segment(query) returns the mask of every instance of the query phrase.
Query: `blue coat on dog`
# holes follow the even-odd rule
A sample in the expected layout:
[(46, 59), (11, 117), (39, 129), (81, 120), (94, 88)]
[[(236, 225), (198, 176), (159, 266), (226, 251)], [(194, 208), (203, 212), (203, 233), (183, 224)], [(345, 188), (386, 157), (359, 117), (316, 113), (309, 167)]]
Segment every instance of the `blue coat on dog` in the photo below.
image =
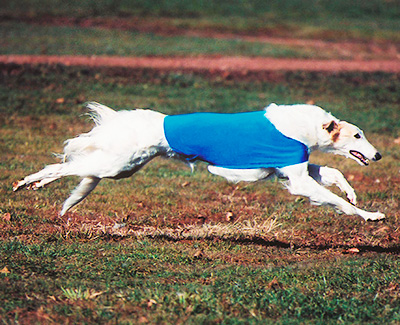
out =
[(309, 155), (307, 146), (297, 140), (287, 137), (277, 130), (273, 124), (265, 117), (265, 111), (230, 114), (208, 113), (197, 113), (171, 116), (167, 116), (164, 120), (164, 132), (169, 145), (177, 153), (184, 156), (189, 161), (201, 160), (215, 166), (234, 169), (249, 169), (274, 167), (279, 168), (306, 162)]

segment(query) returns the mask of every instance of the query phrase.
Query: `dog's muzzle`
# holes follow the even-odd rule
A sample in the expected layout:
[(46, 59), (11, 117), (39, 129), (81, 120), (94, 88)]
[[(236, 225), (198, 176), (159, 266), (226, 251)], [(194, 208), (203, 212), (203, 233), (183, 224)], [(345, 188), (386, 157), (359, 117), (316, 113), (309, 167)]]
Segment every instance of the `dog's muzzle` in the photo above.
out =
[[(357, 158), (360, 162), (366, 166), (370, 165), (369, 164), (369, 159), (367, 158), (361, 153), (357, 151), (351, 149), (350, 154)], [(378, 151), (372, 159), (373, 161), (377, 161), (381, 159), (382, 157), (380, 153)]]

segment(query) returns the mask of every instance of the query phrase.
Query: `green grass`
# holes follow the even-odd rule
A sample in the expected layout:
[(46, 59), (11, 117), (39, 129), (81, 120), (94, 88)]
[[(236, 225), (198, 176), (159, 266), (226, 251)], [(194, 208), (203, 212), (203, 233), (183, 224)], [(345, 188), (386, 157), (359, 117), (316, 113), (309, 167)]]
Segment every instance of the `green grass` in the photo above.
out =
[(146, 1), (110, 0), (88, 1), (64, 1), (52, 0), (40, 1), (25, 0), (21, 1), (8, 1), (2, 5), (1, 12), (6, 15), (16, 16), (20, 15), (39, 16), (44, 14), (82, 17), (93, 16), (112, 16), (167, 17), (172, 18), (174, 24), (181, 24), (239, 31), (260, 30), (277, 30), (293, 36), (308, 36), (329, 35), (334, 38), (380, 38), (395, 37), (400, 27), (398, 18), (400, 11), (397, 1), (372, 0), (367, 2), (359, 0), (355, 1), (338, 0), (333, 2), (328, 0), (306, 0), (264, 1), (260, 0), (216, 1)]
[[(0, 36), (2, 44), (0, 54), (22, 54), (73, 55), (107, 55), (130, 56), (188, 56), (205, 55), (258, 56), (307, 58), (313, 56), (319, 55), (303, 49), (297, 49), (289, 46), (250, 42), (239, 40), (217, 40), (210, 38), (188, 37), (179, 36), (167, 37), (150, 34), (125, 31), (90, 28), (84, 28), (31, 25), (17, 22), (0, 23)], [(329, 54), (321, 54), (322, 57)]]
[(101, 14), (105, 15), (123, 13), (156, 16), (225, 16), (232, 16), (255, 17), (273, 13), (279, 17), (284, 17), (296, 18), (300, 20), (305, 19), (304, 15), (326, 18), (332, 16), (339, 16), (347, 18), (378, 18), (397, 19), (400, 10), (396, 2), (384, 2), (377, 0), (372, 0), (367, 3), (360, 0), (349, 2), (342, 0), (333, 2), (326, 0), (310, 0), (302, 1), (298, 0), (270, 1), (253, 0), (247, 1), (243, 0), (231, 1), (225, 0), (216, 2), (199, 0), (189, 1), (165, 1), (152, 2), (144, 0), (129, 1), (125, 0), (72, 1), (66, 2), (59, 0), (46, 1), (30, 0), (17, 1), (9, 1), (3, 5), (2, 10), (11, 13), (47, 13), (75, 15)]
[[(365, 2), (360, 1), (296, 0), (274, 1), (172, 1), (113, 1), (109, 0), (93, 1), (88, 0), (67, 2), (47, 0), (38, 5), (36, 1), (9, 1), (0, 8), (0, 17), (4, 18), (0, 23), (0, 54), (98, 55), (147, 56), (178, 56), (213, 55), (256, 56), (328, 59), (376, 58), (381, 59), (394, 58), (399, 40), (400, 20), (396, 19), (400, 13), (398, 2), (376, 0)], [(295, 38), (314, 38), (328, 41), (357, 40), (356, 44), (349, 50), (347, 46), (330, 48), (305, 45), (273, 44), (265, 42), (250, 42), (239, 39), (241, 34)], [(177, 30), (183, 32), (190, 30), (207, 32), (212, 31), (238, 33), (238, 39), (221, 39), (172, 35), (159, 35), (158, 31)], [(116, 24), (113, 28), (79, 27), (80, 18), (96, 18), (102, 17)], [(77, 26), (57, 26), (57, 15), (70, 18), (76, 17)], [(133, 30), (121, 30), (117, 28), (119, 19), (127, 23)], [(141, 25), (149, 26), (153, 26), (154, 33), (137, 32)], [(368, 43), (372, 40), (376, 41), (373, 48)]]
[[(280, 104), (303, 103), (311, 100), (340, 118), (353, 122), (369, 132), (377, 132), (399, 137), (400, 123), (398, 104), (398, 94), (400, 90), (400, 82), (399, 75), (383, 73), (339, 73), (335, 74), (294, 72), (271, 74), (250, 74), (246, 77), (233, 74), (227, 76), (227, 80), (219, 76), (209, 79), (193, 73), (186, 74), (179, 72), (156, 72), (149, 70), (99, 69), (97, 71), (85, 69), (57, 66), (52, 68), (44, 67), (33, 68), (32, 72), (26, 73), (17, 69), (8, 75), (0, 85), (0, 98), (3, 104), (0, 112), (8, 114), (14, 113), (42, 117), (49, 114), (62, 115), (69, 118), (72, 112), (75, 117), (85, 112), (84, 106), (78, 104), (91, 100), (102, 102), (118, 109), (127, 108), (149, 107), (170, 114), (198, 111), (233, 112), (261, 109), (271, 102)], [(63, 102), (57, 103), (57, 98), (64, 98)]]
[[(93, 27), (43, 25), (32, 23), (21, 22), (17, 20), (0, 22), (0, 54), (62, 55), (83, 55), (90, 56), (94, 55), (133, 56), (199, 56), (203, 55), (214, 56), (222, 55), (233, 56), (267, 57), (286, 58), (341, 59), (352, 59), (362, 57), (366, 59), (393, 59), (394, 54), (388, 50), (396, 47), (391, 43), (379, 42), (375, 50), (371, 50), (369, 43), (357, 42), (348, 49), (343, 49), (337, 44), (333, 47), (328, 45), (321, 47), (308, 44), (275, 44), (267, 42), (245, 41), (238, 36), (224, 39), (208, 37), (206, 31), (204, 37), (177, 35), (165, 35), (117, 29)], [(192, 27), (181, 25), (182, 32)], [(164, 22), (157, 28), (161, 29), (169, 24)], [(193, 26), (195, 30), (199, 28)], [(393, 37), (393, 42), (397, 41)], [(140, 20), (137, 24), (141, 24)]]
[[(352, 323), (381, 321), (385, 323), (400, 320), (400, 310), (398, 298), (399, 262), (397, 258), (389, 256), (352, 258), (342, 257), (322, 263), (318, 261), (301, 262), (291, 264), (266, 261), (257, 264), (227, 263), (222, 255), (254, 254), (254, 247), (225, 243), (200, 242), (182, 243), (143, 240), (124, 243), (109, 243), (102, 241), (83, 243), (59, 242), (28, 245), (17, 242), (10, 242), (0, 246), (0, 255), (11, 273), (1, 275), (0, 290), (3, 302), (0, 311), (3, 315), (9, 313), (10, 318), (18, 322), (27, 318), (26, 310), (37, 310), (49, 320), (60, 322), (70, 321), (77, 322), (123, 322), (128, 320), (133, 323), (145, 318), (152, 323), (162, 322), (167, 323), (185, 320), (186, 323), (223, 323), (292, 322), (323, 321)], [(205, 255), (200, 258), (193, 257), (197, 248), (205, 250)], [(296, 255), (293, 250), (286, 255)]]
[[(0, 230), (0, 317), (9, 323), (112, 323), (222, 323), (226, 324), (253, 323), (387, 323), (400, 321), (399, 295), (400, 291), (398, 212), (399, 192), (398, 177), (400, 148), (392, 141), (400, 135), (398, 100), (400, 81), (398, 75), (353, 73), (294, 73), (227, 75), (118, 69), (90, 69), (58, 66), (19, 67), (2, 65), (0, 83), (0, 175)], [(382, 161), (362, 169), (352, 161), (326, 154), (313, 155), (313, 161), (339, 168), (348, 176), (355, 177), (351, 182), (358, 194), (361, 208), (380, 210), (388, 215), (387, 223), (365, 223), (360, 218), (338, 215), (328, 208), (311, 207), (307, 200), (291, 196), (276, 182), (232, 185), (207, 173), (203, 163), (193, 173), (181, 163), (157, 159), (132, 178), (119, 181), (104, 180), (76, 210), (62, 218), (57, 215), (62, 202), (79, 180), (71, 176), (39, 191), (11, 192), (12, 182), (55, 161), (51, 153), (61, 151), (63, 141), (91, 128), (92, 124), (84, 114), (82, 102), (96, 100), (116, 108), (148, 107), (172, 114), (199, 111), (232, 112), (259, 109), (271, 102), (284, 103), (314, 101), (339, 117), (360, 125), (383, 155)], [(201, 226), (202, 220), (208, 225), (224, 225), (222, 234), (215, 232), (207, 236), (187, 236), (189, 227)], [(259, 232), (252, 233), (244, 229), (242, 236), (226, 233), (240, 225), (248, 227), (250, 221)], [(259, 225), (273, 219), (277, 223), (271, 232), (262, 232)], [(234, 221), (227, 221), (227, 212), (233, 213)], [(356, 247), (360, 252), (354, 256), (348, 251)]]

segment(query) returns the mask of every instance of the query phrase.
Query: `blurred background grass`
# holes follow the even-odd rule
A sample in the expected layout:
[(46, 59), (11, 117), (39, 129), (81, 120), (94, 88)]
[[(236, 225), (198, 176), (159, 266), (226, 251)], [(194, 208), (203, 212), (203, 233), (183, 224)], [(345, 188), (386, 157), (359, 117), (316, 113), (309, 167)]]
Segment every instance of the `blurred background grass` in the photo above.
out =
[(137, 0), (132, 1), (126, 0), (67, 1), (55, 0), (21, 0), (19, 1), (4, 1), (0, 9), (0, 13), (3, 19), (14, 17), (23, 17), (39, 18), (45, 15), (66, 16), (79, 18), (86, 17), (106, 16), (159, 18), (168, 18), (171, 25), (190, 28), (212, 28), (218, 30), (226, 30), (240, 32), (259, 31), (270, 32), (293, 37), (315, 37), (329, 39), (399, 39), (400, 21), (400, 6), (398, 0), (387, 1), (379, 0), (364, 1), (360, 0), (349, 1), (345, 0), (288, 0), (282, 1), (278, 0), (268, 1), (256, 0), (214, 1), (192, 0), (155, 1)]

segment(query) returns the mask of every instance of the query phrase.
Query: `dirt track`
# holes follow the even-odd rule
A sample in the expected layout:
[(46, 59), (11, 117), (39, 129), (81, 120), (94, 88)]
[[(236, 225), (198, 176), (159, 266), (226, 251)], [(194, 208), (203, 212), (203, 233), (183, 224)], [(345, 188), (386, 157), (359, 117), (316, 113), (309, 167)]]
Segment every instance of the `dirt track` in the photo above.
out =
[(169, 70), (199, 70), (222, 71), (293, 71), (297, 70), (310, 71), (327, 71), (331, 72), (350, 71), (359, 71), (368, 72), (379, 71), (396, 73), (400, 73), (400, 60), (355, 60), (351, 61), (345, 60), (313, 60), (291, 59), (280, 59), (256, 57), (209, 57), (205, 56), (195, 57), (129, 57), (83, 56), (45, 56), (41, 55), (37, 56), (23, 55), (0, 55), (0, 62), (6, 63), (25, 64), (62, 64), (70, 66), (83, 66), (98, 67), (102, 66), (111, 67), (146, 68)]

